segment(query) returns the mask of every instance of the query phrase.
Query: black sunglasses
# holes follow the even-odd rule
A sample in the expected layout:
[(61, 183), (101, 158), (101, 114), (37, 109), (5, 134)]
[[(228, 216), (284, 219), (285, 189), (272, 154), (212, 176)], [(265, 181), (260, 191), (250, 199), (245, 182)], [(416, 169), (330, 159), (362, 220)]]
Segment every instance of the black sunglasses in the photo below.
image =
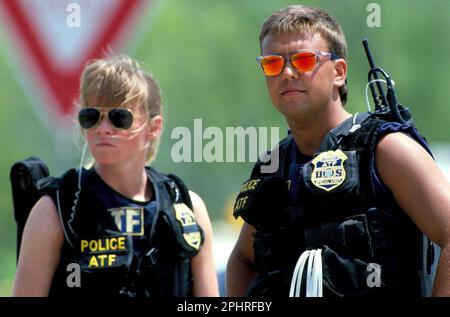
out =
[(90, 129), (94, 127), (100, 123), (103, 117), (104, 112), (107, 112), (109, 120), (115, 128), (123, 129), (125, 130), (130, 128), (133, 123), (134, 118), (133, 114), (129, 109), (123, 108), (84, 108), (79, 111), (78, 118), (80, 125), (83, 129)]

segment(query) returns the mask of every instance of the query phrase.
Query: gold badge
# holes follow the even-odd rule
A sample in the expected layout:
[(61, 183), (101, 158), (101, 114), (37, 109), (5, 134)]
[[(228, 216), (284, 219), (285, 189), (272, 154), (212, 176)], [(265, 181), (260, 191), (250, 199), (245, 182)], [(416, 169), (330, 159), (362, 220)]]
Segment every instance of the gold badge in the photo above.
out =
[(311, 161), (314, 166), (311, 176), (311, 181), (313, 185), (328, 192), (334, 189), (340, 185), (345, 181), (346, 177), (346, 172), (344, 168), (344, 162), (348, 157), (339, 149), (335, 151), (329, 151), (321, 153)]
[(176, 218), (180, 223), (182, 227), (183, 231), (183, 237), (187, 244), (194, 248), (198, 251), (201, 243), (201, 235), (199, 231), (185, 232), (184, 228), (190, 226), (197, 225), (194, 215), (191, 209), (183, 203), (174, 204)]

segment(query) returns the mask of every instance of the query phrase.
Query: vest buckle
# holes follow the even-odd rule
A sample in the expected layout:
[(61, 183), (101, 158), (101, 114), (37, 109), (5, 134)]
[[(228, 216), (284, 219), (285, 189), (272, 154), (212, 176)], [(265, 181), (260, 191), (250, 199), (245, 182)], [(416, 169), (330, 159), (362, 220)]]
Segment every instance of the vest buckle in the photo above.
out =
[(150, 260), (149, 261), (150, 266), (152, 266), (156, 265), (157, 261), (157, 256), (158, 252), (156, 248), (154, 246), (150, 251), (146, 253), (146, 257)]

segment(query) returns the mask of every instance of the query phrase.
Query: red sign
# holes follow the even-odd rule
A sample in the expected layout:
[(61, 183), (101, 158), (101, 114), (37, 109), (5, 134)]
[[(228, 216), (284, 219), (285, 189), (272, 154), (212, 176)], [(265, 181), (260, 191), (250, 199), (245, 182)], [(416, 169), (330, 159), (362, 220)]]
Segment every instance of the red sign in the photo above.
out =
[(10, 39), (14, 42), (15, 48), (14, 55), (21, 67), (20, 71), (27, 84), (38, 96), (39, 100), (54, 119), (63, 119), (72, 115), (79, 88), (79, 77), (85, 64), (89, 59), (102, 57), (112, 49), (115, 53), (119, 52), (125, 38), (131, 34), (131, 29), (136, 23), (139, 14), (143, 12), (143, 6), (148, 4), (152, 1), (134, 0), (76, 0), (72, 1), (52, 0), (0, 0), (1, 19)]

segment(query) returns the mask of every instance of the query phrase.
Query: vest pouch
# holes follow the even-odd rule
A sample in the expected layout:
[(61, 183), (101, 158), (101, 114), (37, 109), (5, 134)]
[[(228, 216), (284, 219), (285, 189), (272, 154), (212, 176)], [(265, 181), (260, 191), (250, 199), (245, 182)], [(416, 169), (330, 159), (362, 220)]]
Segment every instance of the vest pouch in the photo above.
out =
[(274, 233), (265, 231), (256, 231), (254, 234), (254, 242), (253, 246), (255, 257), (255, 265), (259, 273), (257, 277), (252, 282), (248, 289), (248, 296), (253, 297), (267, 296), (272, 297), (280, 297), (288, 295), (284, 287), (286, 278), (283, 267), (285, 266), (286, 261), (284, 253), (280, 249), (284, 241), (279, 232)]
[(281, 271), (282, 253), (280, 249), (280, 243), (281, 243), (279, 235), (271, 232), (264, 232), (258, 231), (254, 233), (254, 242), (253, 246), (255, 257), (255, 264), (258, 269), (259, 273), (264, 276), (270, 276), (280, 274)]
[(117, 288), (117, 295), (122, 286), (125, 285), (127, 276), (133, 257), (133, 249), (131, 236), (125, 235), (78, 235), (75, 240), (74, 250), (75, 254), (75, 260), (80, 266), (82, 274), (81, 277), (81, 287), (89, 289), (88, 291), (105, 289), (109, 295), (113, 289)]
[(286, 291), (285, 285), (285, 281), (281, 279), (281, 275), (274, 277), (262, 277), (261, 275), (257, 275), (252, 281), (247, 290), (247, 297), (270, 298), (280, 298), (287, 297), (288, 293)]
[(322, 254), (323, 272), (323, 284), (332, 292), (341, 297), (344, 296), (362, 296), (366, 294), (374, 287), (380, 286), (376, 284), (377, 280), (381, 280), (381, 276), (373, 276), (370, 274), (378, 274), (379, 271), (373, 269), (375, 266), (356, 258), (342, 255), (337, 253), (327, 246), (323, 246)]
[(160, 212), (157, 222), (155, 236), (156, 240), (151, 242), (153, 246), (164, 246), (158, 251), (170, 250), (170, 253), (181, 258), (191, 258), (198, 253), (204, 241), (204, 234), (202, 228), (198, 225), (193, 212), (188, 206), (183, 203), (178, 203), (170, 206)]
[(347, 219), (341, 223), (328, 223), (322, 224), (320, 228), (309, 229), (305, 229), (305, 245), (306, 249), (314, 249), (326, 245), (330, 247), (341, 254), (343, 254), (364, 259), (369, 259), (373, 258), (374, 254), (372, 243), (372, 237), (370, 232), (369, 225), (366, 215), (363, 214), (347, 218)]

